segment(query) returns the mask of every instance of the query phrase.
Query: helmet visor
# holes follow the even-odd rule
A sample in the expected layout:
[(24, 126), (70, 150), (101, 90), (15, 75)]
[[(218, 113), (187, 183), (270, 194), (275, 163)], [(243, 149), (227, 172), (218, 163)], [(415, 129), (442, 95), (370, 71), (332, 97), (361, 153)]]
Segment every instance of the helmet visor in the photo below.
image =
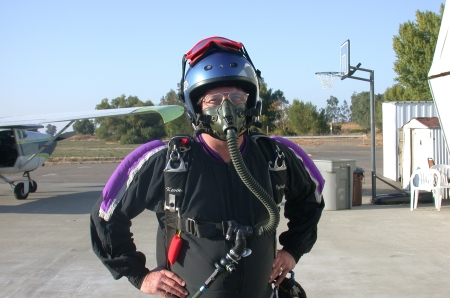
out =
[(243, 47), (243, 44), (226, 38), (217, 36), (212, 36), (214, 37), (209, 37), (204, 39), (200, 41), (190, 50), (186, 53), (185, 58), (186, 60), (190, 60), (189, 63), (191, 66), (194, 64), (204, 56), (208, 54), (212, 49), (222, 49), (224, 50), (240, 52)]

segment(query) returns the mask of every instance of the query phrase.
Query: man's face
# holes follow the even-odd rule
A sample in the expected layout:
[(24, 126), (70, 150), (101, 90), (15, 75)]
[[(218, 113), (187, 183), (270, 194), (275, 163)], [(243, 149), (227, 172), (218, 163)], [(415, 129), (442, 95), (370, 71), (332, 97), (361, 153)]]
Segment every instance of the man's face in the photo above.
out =
[(210, 104), (205, 102), (205, 98), (209, 95), (222, 93), (225, 99), (228, 100), (227, 96), (228, 94), (227, 93), (235, 92), (242, 93), (241, 95), (242, 95), (246, 94), (239, 88), (229, 86), (231, 87), (219, 87), (211, 89), (205, 92), (205, 93), (201, 98), (199, 101), (199, 105), (201, 106), (201, 110), (203, 111), (206, 109), (213, 107), (215, 107)]
[(211, 129), (214, 136), (222, 140), (226, 140), (228, 130), (233, 129), (239, 134), (245, 131), (246, 123), (245, 113), (248, 95), (247, 93), (236, 87), (226, 86), (228, 87), (219, 87), (208, 90), (200, 99), (198, 103), (199, 104), (204, 115), (209, 115), (210, 119), (207, 124)]

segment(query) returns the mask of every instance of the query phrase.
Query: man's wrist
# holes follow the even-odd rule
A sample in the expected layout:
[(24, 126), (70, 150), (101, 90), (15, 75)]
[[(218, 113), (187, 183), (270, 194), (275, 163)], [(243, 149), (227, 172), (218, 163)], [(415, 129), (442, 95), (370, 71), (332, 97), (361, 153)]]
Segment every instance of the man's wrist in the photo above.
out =
[(283, 250), (290, 254), (294, 259), (297, 264), (301, 256), (301, 254), (296, 251), (297, 250), (291, 249), (288, 247), (283, 247), (282, 250)]
[(150, 272), (150, 270), (146, 268), (144, 268), (141, 273), (137, 276), (129, 276), (128, 278), (129, 282), (139, 290), (141, 290), (140, 289), (145, 278)]

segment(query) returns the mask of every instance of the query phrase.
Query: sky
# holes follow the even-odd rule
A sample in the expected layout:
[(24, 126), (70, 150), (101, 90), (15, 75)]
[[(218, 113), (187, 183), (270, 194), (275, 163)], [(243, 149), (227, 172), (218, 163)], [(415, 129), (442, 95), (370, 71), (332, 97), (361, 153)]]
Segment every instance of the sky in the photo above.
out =
[[(181, 74), (181, 58), (197, 41), (210, 36), (223, 36), (243, 43), (269, 88), (282, 91), (289, 102), (295, 99), (313, 103), (318, 109), (325, 108), (327, 99), (334, 95), (341, 105), (345, 99), (350, 106), (352, 94), (371, 90), (368, 82), (352, 79), (336, 80), (332, 89), (323, 89), (314, 73), (325, 71), (340, 71), (340, 45), (350, 39), (350, 65), (373, 70), (375, 94), (384, 93), (387, 88), (395, 84), (393, 37), (397, 35), (400, 24), (416, 20), (416, 10), (439, 13), (440, 5), (446, 0), (405, 0), (383, 1), (376, 0), (318, 1), (215, 1), (211, 0), (185, 1), (100, 1), (96, 0), (38, 1), (1, 0), (0, 7), (0, 117), (91, 110), (105, 98), (110, 100), (123, 94), (136, 96), (143, 101), (150, 100), (155, 104), (172, 89), (176, 90)], [(354, 76), (368, 78), (368, 72), (357, 71)]]

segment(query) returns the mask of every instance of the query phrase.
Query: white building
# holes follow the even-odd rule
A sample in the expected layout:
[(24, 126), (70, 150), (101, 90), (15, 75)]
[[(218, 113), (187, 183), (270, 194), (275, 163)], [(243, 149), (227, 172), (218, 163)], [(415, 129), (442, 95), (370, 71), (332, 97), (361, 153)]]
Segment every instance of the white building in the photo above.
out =
[(431, 68), (428, 74), (428, 80), (433, 98), (437, 109), (438, 115), (447, 145), (450, 146), (449, 142), (450, 136), (450, 118), (446, 114), (450, 109), (450, 31), (450, 11), (448, 7), (450, 5), (449, 1), (447, 1), (443, 15), (435, 51)]
[(409, 187), (409, 178), (414, 170), (419, 168), (424, 169), (430, 166), (429, 160), (431, 160), (433, 164), (448, 164), (449, 158), (449, 153), (444, 138), (439, 121), (437, 117), (428, 118), (424, 117), (412, 118), (399, 132), (399, 160), (400, 164), (399, 169), (402, 185), (405, 189)]
[(399, 131), (403, 126), (405, 124), (415, 117), (437, 117), (434, 103), (431, 101), (426, 102), (384, 102), (382, 106), (383, 124), (382, 128), (383, 140), (383, 176), (394, 181), (400, 181), (399, 141)]

